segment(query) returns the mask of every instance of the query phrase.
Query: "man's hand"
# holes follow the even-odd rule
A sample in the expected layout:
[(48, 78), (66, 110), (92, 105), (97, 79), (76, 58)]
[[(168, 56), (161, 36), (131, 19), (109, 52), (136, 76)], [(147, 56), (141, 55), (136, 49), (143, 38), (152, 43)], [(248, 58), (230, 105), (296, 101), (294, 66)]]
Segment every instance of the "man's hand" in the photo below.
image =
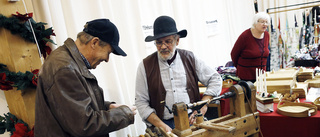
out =
[[(192, 124), (196, 122), (196, 117), (195, 117), (197, 113), (197, 111), (195, 111), (190, 115), (189, 120), (189, 124)], [(204, 117), (205, 113), (206, 114), (208, 107), (209, 106), (205, 105), (200, 109), (200, 111)], [(214, 98), (211, 96), (206, 95), (204, 96), (203, 96), (202, 100), (205, 101), (203, 100), (208, 100)]]
[[(206, 114), (208, 107), (207, 105), (204, 105), (200, 110), (204, 117), (205, 113)], [(202, 100), (209, 100), (213, 98), (214, 97), (206, 95), (204, 96), (203, 96)]]
[(200, 110), (203, 116), (206, 114), (208, 107), (207, 105), (204, 105)]
[[(196, 122), (196, 117), (197, 111), (192, 111), (194, 112), (190, 115), (189, 120), (189, 124), (191, 125)], [(200, 110), (200, 111), (202, 114), (203, 117), (207, 111), (208, 108), (207, 105), (204, 105)]]
[(136, 114), (136, 106), (127, 106), (130, 108), (134, 115)]
[(118, 108), (116, 107), (122, 106), (120, 104), (116, 104), (112, 103), (114, 104), (110, 104), (109, 109)]
[(166, 131), (167, 132), (171, 132), (172, 130), (170, 127), (161, 120), (160, 119), (155, 113), (151, 113), (149, 117), (147, 119), (148, 123), (149, 122), (156, 127), (160, 127)]
[[(123, 105), (118, 104), (110, 104), (109, 108), (111, 109), (116, 108)], [(127, 106), (130, 108), (134, 115), (136, 114), (136, 106)]]
[(171, 132), (173, 130), (167, 125), (165, 124), (161, 126), (166, 132)]
[(196, 122), (196, 117), (195, 116), (197, 113), (197, 111), (192, 111), (194, 112), (190, 115), (189, 120), (189, 124), (191, 125)]

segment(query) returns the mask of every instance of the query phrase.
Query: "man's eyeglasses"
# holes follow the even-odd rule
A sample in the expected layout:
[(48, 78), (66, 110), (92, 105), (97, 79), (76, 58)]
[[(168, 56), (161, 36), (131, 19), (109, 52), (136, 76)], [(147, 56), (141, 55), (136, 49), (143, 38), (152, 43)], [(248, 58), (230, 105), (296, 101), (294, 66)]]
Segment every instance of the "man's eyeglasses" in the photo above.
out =
[(258, 21), (258, 23), (269, 25), (270, 24), (266, 21)]
[(172, 40), (167, 40), (163, 42), (162, 41), (160, 42), (161, 41), (157, 41), (154, 43), (157, 47), (161, 47), (163, 44), (167, 46), (172, 46), (172, 45), (174, 41)]

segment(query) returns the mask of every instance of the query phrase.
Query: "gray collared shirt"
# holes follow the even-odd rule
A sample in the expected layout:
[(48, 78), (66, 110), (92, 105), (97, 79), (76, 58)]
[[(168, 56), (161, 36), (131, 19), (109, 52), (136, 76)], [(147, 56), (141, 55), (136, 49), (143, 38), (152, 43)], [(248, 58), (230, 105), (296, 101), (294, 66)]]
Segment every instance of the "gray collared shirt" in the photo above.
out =
[[(189, 97), (186, 88), (187, 87), (186, 82), (186, 73), (179, 53), (178, 52), (176, 58), (170, 65), (166, 62), (158, 58), (159, 65), (161, 76), (162, 82), (166, 91), (166, 99), (165, 101), (167, 106), (172, 110), (172, 105), (179, 102), (190, 103)], [(138, 67), (136, 79), (136, 87), (135, 104), (143, 121), (150, 125), (146, 120), (151, 113), (156, 113), (154, 109), (150, 107), (149, 103), (149, 99), (147, 82), (145, 68), (143, 62), (141, 62)], [(216, 96), (220, 95), (222, 87), (222, 79), (220, 75), (217, 71), (212, 69), (203, 63), (204, 62), (195, 57), (196, 71), (200, 82), (207, 86), (207, 88), (204, 95)], [(173, 114), (168, 113), (170, 112), (165, 107), (164, 115), (164, 119), (168, 119), (173, 118)]]

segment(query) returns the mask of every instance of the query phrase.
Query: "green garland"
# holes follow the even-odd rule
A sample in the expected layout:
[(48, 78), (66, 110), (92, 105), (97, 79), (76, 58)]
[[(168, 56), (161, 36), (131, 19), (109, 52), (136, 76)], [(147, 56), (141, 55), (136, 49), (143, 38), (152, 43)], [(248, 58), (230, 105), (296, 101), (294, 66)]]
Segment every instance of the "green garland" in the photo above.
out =
[(18, 72), (12, 72), (7, 69), (6, 65), (0, 63), (0, 89), (3, 90), (11, 90), (13, 86), (14, 87), (17, 87), (17, 90), (23, 90), (27, 88), (28, 87), (36, 88), (37, 82), (38, 73), (39, 69), (33, 70), (32, 72), (28, 71), (24, 72), (26, 73)]
[[(46, 23), (41, 22), (37, 23), (32, 19), (32, 13), (20, 14), (18, 11), (17, 14), (12, 14), (12, 17), (7, 18), (0, 13), (0, 27), (3, 27), (11, 31), (12, 34), (19, 34), (23, 38), (28, 41), (36, 43), (32, 29), (33, 28), (37, 41), (39, 50), (44, 58), (51, 54), (52, 49), (46, 44), (49, 42), (55, 44), (50, 38), (50, 36), (55, 36), (52, 28), (45, 29)], [(38, 74), (39, 69), (33, 70), (32, 72), (26, 71), (25, 73), (19, 72), (10, 72), (6, 67), (6, 65), (0, 63), (0, 90), (10, 90), (14, 87), (17, 87), (18, 90), (22, 90), (28, 87), (36, 87)], [(31, 22), (32, 28), (30, 25)]]
[(12, 114), (8, 112), (7, 114), (4, 114), (4, 116), (0, 116), (0, 134), (3, 134), (6, 130), (12, 134), (14, 126), (14, 122), (17, 121), (16, 115), (15, 117), (13, 114)]
[(33, 127), (31, 131), (28, 127), (28, 124), (23, 121), (24, 120), (19, 119), (14, 115), (9, 112), (6, 114), (3, 115), (5, 116), (0, 116), (0, 134), (4, 134), (6, 131), (10, 133), (12, 137), (34, 137), (33, 129)]
[[(45, 28), (46, 23), (36, 23), (32, 18), (32, 13), (28, 13), (23, 15), (17, 12), (17, 15), (13, 15), (13, 17), (8, 18), (0, 14), (0, 27), (3, 27), (11, 31), (12, 34), (19, 34), (23, 38), (28, 41), (36, 43), (30, 24), (27, 20), (30, 20), (32, 27), (37, 39), (38, 47), (40, 51), (44, 58), (52, 52), (51, 48), (46, 44), (49, 42), (55, 44), (50, 38), (50, 35), (55, 36), (52, 28), (46, 29)], [(33, 70), (32, 72), (26, 71), (26, 73), (18, 72), (12, 72), (7, 69), (6, 65), (0, 63), (0, 89), (5, 90), (9, 90), (13, 88), (13, 87), (17, 87), (18, 90), (22, 90), (28, 87), (37, 87), (37, 80), (39, 69)], [(33, 129), (31, 130), (28, 129), (28, 125), (20, 119), (17, 119), (12, 113), (4, 114), (4, 117), (0, 116), (0, 134), (2, 134), (6, 131), (10, 132), (11, 135), (27, 137), (33, 137)]]
[(17, 12), (17, 16), (13, 14), (13, 17), (8, 18), (0, 14), (0, 27), (3, 27), (11, 31), (12, 34), (18, 34), (23, 38), (28, 41), (35, 43), (36, 43), (30, 24), (27, 20), (30, 20), (33, 29), (36, 36), (40, 51), (44, 58), (45, 58), (50, 54), (51, 50), (51, 48), (47, 45), (47, 41), (48, 42), (55, 44), (50, 38), (51, 35), (55, 37), (55, 35), (52, 28), (45, 29), (45, 27), (46, 23), (41, 22), (37, 23), (32, 19), (32, 14), (28, 14), (28, 13), (23, 15)]

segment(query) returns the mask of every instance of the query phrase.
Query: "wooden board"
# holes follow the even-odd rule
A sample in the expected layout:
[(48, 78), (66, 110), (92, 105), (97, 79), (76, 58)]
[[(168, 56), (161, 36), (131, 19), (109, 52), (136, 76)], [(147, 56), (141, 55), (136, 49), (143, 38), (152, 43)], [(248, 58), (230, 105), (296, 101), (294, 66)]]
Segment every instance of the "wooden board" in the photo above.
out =
[(314, 77), (315, 78), (320, 78), (320, 73), (316, 73)]
[(297, 76), (297, 81), (299, 82), (303, 82), (309, 79), (313, 79), (314, 77), (313, 72), (314, 74), (314, 69), (307, 69), (303, 68), (305, 69), (300, 68), (298, 73)]
[[(17, 72), (20, 71), (24, 73), (35, 69), (39, 69), (41, 66), (41, 61), (39, 57), (38, 50), (36, 44), (25, 40), (17, 34), (13, 35), (10, 31), (0, 27), (0, 63), (7, 65), (8, 69), (13, 72)], [(24, 95), (21, 95), (21, 91), (15, 89), (7, 91), (4, 91), (9, 110), (13, 114), (18, 118), (21, 119), (28, 124), (31, 129), (34, 125), (35, 117), (35, 89), (26, 89)], [(5, 16), (9, 17), (17, 12), (24, 14), (26, 13), (23, 1), (13, 2), (9, 2), (6, 0), (0, 0), (0, 13)], [(27, 8), (28, 12), (33, 12), (33, 9), (31, 0), (24, 0)]]
[(273, 72), (271, 72), (267, 73), (266, 81), (267, 79), (267, 81), (280, 80), (295, 80), (296, 76), (298, 72), (298, 70), (292, 69), (281, 69), (281, 70)]
[(297, 75), (299, 76), (300, 75), (313, 75), (314, 71), (314, 69), (299, 69), (299, 71)]
[(308, 77), (304, 76), (297, 76), (297, 82), (305, 82), (306, 80), (313, 79), (313, 76), (306, 76)]
[[(262, 103), (278, 103), (279, 102), (279, 98), (283, 97), (282, 96), (282, 94), (278, 93), (277, 93), (276, 97), (272, 98), (271, 97), (269, 98), (270, 97), (264, 98), (257, 95), (256, 98), (256, 100)], [(271, 99), (272, 99), (272, 101), (268, 100)]]
[(308, 84), (309, 83), (301, 82), (296, 82), (295, 86), (292, 88), (292, 93), (298, 93), (300, 98), (305, 98), (307, 94)]
[(308, 79), (312, 79), (314, 77), (311, 75), (298, 75), (297, 78), (303, 78)]
[(305, 83), (308, 83), (308, 88), (312, 87), (319, 88), (320, 88), (320, 78), (314, 78), (316, 79), (306, 80)]
[[(292, 89), (292, 86), (293, 88), (295, 82), (293, 81), (295, 80), (275, 80), (273, 81), (266, 81), (267, 87), (267, 92), (270, 93), (274, 93), (272, 92), (276, 91), (279, 93), (283, 93), (281, 94), (287, 93), (291, 93)], [(255, 87), (256, 87), (256, 82), (254, 83)]]
[(273, 103), (273, 98), (261, 97), (257, 95), (256, 96), (256, 100), (263, 104), (268, 103)]

